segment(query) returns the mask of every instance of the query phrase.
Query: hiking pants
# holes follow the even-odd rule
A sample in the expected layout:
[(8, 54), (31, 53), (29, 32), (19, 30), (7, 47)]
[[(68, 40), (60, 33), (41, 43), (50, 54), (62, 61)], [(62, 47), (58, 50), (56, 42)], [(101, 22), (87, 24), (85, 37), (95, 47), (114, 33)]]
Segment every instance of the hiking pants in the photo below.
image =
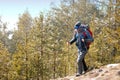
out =
[(77, 60), (78, 68), (78, 73), (81, 74), (82, 74), (82, 72), (84, 69), (83, 60), (87, 52), (85, 51), (78, 51), (78, 56)]
[(88, 68), (85, 61), (85, 56), (82, 61), (83, 63), (83, 71), (85, 71), (85, 73), (88, 69)]

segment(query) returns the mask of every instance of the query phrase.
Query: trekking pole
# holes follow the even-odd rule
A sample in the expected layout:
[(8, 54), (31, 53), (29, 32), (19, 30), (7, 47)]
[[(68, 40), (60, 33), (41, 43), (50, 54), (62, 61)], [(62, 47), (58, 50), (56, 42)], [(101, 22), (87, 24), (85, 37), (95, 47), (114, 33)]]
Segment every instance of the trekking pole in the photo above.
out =
[[(68, 65), (67, 63), (68, 66), (66, 66), (66, 75), (67, 73), (68, 72), (69, 75), (69, 65), (70, 64), (69, 61), (69, 47), (70, 45), (68, 39), (66, 39), (67, 43), (67, 57)], [(68, 31), (69, 33), (68, 26), (68, 25), (66, 25), (67, 29), (67, 33)], [(68, 33), (67, 34), (68, 37)], [(67, 71), (67, 70), (68, 70), (68, 71)]]

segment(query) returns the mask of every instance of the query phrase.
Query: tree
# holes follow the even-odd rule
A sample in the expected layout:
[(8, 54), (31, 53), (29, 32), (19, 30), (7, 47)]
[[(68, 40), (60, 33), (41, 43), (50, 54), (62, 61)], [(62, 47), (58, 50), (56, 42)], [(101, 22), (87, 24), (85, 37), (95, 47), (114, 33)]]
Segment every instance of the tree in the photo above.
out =
[[(109, 1), (109, 2), (106, 9), (107, 10), (106, 15), (103, 16), (105, 17), (100, 17), (100, 18), (95, 15), (93, 16), (93, 20), (91, 21), (91, 25), (94, 35), (94, 41), (95, 39), (93, 46), (92, 44), (92, 48), (90, 48), (90, 53), (92, 53), (91, 56), (93, 56), (95, 60), (92, 61), (97, 61), (93, 64), (91, 64), (98, 67), (105, 64), (116, 62), (116, 59), (114, 58), (119, 57), (118, 55), (119, 51), (118, 46), (119, 46), (118, 41), (119, 43), (119, 31), (118, 33), (119, 28), (115, 26), (115, 12), (114, 3), (111, 1)], [(101, 9), (102, 13), (104, 10), (105, 9)], [(115, 56), (116, 54), (117, 56)]]
[[(30, 38), (29, 34), (30, 36), (30, 33), (32, 25), (32, 19), (28, 11), (27, 10), (24, 14), (23, 12), (23, 15), (19, 17), (18, 27), (18, 31), (17, 29), (13, 34), (13, 39), (16, 45), (16, 52), (14, 53), (19, 54), (17, 57), (21, 57), (15, 62), (19, 62), (21, 59), (21, 63), (23, 64), (18, 64), (16, 65), (20, 68), (18, 69), (14, 68), (17, 70), (14, 70), (18, 73), (16, 74), (19, 75), (19, 77), (17, 75), (16, 78), (20, 78), (22, 77), (20, 76), (26, 77), (22, 79), (24, 79), (28, 80), (29, 78), (29, 73), (28, 75), (29, 67), (29, 52), (28, 54), (29, 50), (28, 42)], [(14, 62), (14, 56), (13, 58), (13, 64)], [(21, 72), (23, 73), (19, 73), (19, 71)]]
[(120, 26), (120, 16), (119, 15), (120, 11), (119, 7), (120, 9), (120, 0), (116, 0), (115, 9), (115, 24), (116, 26)]
[(10, 76), (10, 67), (9, 69), (10, 65), (10, 56), (9, 52), (8, 52), (6, 47), (4, 46), (5, 45), (0, 42), (0, 71), (1, 75), (0, 73), (0, 79), (4, 80), (8, 80)]

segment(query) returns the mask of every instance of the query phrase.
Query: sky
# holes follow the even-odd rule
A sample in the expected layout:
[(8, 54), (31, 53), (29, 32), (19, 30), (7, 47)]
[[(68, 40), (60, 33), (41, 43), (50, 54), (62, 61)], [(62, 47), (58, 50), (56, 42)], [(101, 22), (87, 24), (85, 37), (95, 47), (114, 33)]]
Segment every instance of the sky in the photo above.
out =
[(15, 26), (16, 28), (16, 24), (18, 21), (19, 15), (22, 14), (27, 10), (28, 10), (28, 11), (31, 15), (33, 18), (39, 15), (40, 13), (41, 12), (46, 13), (50, 8), (52, 3), (54, 3), (54, 5), (58, 5), (60, 1), (61, 0), (0, 0), (0, 13), (1, 19), (3, 22), (7, 22), (8, 30), (13, 30), (14, 28)]

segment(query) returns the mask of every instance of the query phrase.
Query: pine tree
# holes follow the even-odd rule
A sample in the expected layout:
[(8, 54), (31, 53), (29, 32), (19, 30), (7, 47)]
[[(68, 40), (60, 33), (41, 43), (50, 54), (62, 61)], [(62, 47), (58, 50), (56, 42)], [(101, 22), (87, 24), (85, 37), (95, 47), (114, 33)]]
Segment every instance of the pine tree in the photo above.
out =
[(3, 80), (8, 80), (10, 77), (10, 66), (11, 64), (10, 59), (10, 55), (7, 49), (4, 45), (5, 44), (0, 43), (0, 71), (1, 75), (0, 73), (0, 79)]

